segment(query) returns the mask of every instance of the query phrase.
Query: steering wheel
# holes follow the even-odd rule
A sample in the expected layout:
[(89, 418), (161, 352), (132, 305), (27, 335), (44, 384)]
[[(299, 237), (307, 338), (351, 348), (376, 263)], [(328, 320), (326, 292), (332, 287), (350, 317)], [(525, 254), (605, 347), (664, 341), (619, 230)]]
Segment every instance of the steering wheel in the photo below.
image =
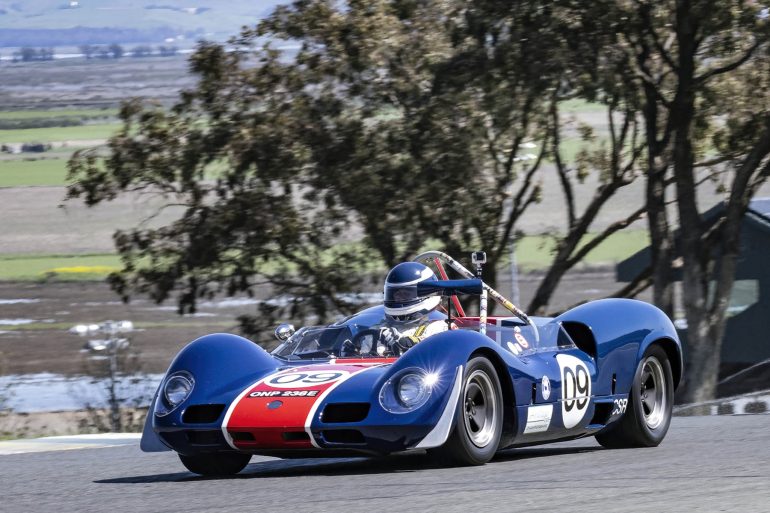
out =
[[(377, 350), (381, 329), (379, 328), (367, 328), (356, 333), (351, 340), (351, 344), (355, 350), (360, 355), (380, 356)], [(368, 353), (364, 353), (361, 352), (362, 343), (363, 339), (368, 336), (372, 336), (372, 345)]]

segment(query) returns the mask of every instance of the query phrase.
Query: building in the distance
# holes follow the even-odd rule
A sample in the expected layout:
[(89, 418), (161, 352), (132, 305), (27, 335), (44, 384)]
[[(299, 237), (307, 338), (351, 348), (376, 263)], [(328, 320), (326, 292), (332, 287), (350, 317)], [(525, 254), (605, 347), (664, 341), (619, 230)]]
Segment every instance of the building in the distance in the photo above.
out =
[[(741, 248), (736, 270), (736, 279), (728, 310), (728, 319), (722, 347), (722, 362), (732, 368), (736, 368), (770, 359), (770, 332), (767, 328), (770, 324), (770, 198), (760, 198), (752, 200), (742, 223), (741, 232)], [(651, 258), (649, 247), (643, 249), (618, 264), (616, 269), (618, 282), (630, 282), (649, 266)], [(686, 352), (686, 322), (682, 318), (676, 322), (682, 336)], [(722, 209), (724, 205), (717, 205), (704, 214), (705, 218), (715, 215)], [(681, 281), (681, 272), (675, 278)]]

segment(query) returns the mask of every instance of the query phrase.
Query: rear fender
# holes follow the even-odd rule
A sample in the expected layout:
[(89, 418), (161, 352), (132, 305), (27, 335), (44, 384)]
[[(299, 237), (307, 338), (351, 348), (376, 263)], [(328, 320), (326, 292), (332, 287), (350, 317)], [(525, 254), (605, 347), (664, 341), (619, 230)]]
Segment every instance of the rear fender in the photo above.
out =
[(605, 299), (590, 302), (570, 310), (557, 317), (556, 321), (581, 323), (588, 327), (595, 340), (596, 348), (597, 378), (596, 395), (611, 395), (613, 386), (616, 393), (627, 393), (630, 389), (634, 374), (639, 361), (649, 345), (658, 341), (664, 341), (672, 359), (676, 385), (681, 375), (682, 361), (681, 345), (672, 322), (660, 309), (646, 302), (628, 299)]
[(650, 346), (655, 344), (661, 346), (666, 353), (669, 359), (673, 376), (675, 390), (680, 383), (683, 375), (683, 360), (681, 346), (675, 331), (671, 332), (667, 330), (658, 330), (649, 334), (644, 340), (640, 346), (637, 361), (641, 361), (643, 355)]

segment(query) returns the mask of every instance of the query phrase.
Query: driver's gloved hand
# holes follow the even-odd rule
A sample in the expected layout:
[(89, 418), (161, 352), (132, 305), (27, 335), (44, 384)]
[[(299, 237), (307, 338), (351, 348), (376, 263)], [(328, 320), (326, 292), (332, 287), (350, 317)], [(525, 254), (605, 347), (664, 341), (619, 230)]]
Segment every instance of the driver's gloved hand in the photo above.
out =
[(393, 344), (398, 341), (401, 336), (400, 332), (396, 328), (390, 327), (385, 327), (380, 330), (379, 338), (378, 342), (383, 344), (389, 347)]
[(391, 352), (395, 355), (400, 355), (407, 351), (410, 348), (415, 345), (415, 341), (412, 337), (408, 336), (401, 336), (391, 342), (388, 346)]
[(361, 352), (355, 346), (350, 339), (346, 339), (343, 343), (340, 352), (340, 356), (345, 357), (357, 356)]

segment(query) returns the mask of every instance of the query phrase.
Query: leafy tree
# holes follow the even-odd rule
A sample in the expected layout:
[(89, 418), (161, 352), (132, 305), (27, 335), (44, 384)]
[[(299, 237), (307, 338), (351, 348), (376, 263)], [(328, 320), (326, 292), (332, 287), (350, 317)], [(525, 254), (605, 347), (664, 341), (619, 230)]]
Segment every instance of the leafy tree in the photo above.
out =
[[(80, 180), (69, 189), (70, 197), (82, 196), (88, 205), (110, 200), (125, 191), (141, 191), (167, 195), (170, 203), (184, 206), (184, 214), (173, 224), (155, 229), (143, 227), (115, 234), (115, 241), (124, 263), (124, 271), (111, 277), (112, 286), (127, 298), (131, 292), (147, 293), (160, 303), (178, 290), (179, 313), (194, 312), (197, 299), (219, 293), (250, 292), (270, 284), (277, 294), (285, 293), (290, 315), (299, 319), (306, 311), (322, 321), (331, 310), (352, 309), (352, 300), (335, 293), (354, 290), (358, 278), (349, 268), (360, 268), (360, 251), (334, 245), (347, 222), (346, 216), (308, 186), (308, 176), (303, 167), (305, 150), (295, 137), (304, 127), (286, 113), (295, 108), (290, 90), (297, 76), (278, 61), (276, 52), (267, 52), (259, 69), (237, 69), (244, 55), (227, 52), (222, 46), (203, 44), (191, 61), (192, 70), (202, 77), (196, 91), (188, 91), (171, 113), (136, 102), (127, 102), (120, 113), (124, 128), (108, 142), (109, 157), (103, 161), (94, 151), (78, 152), (70, 163), (71, 174)], [(269, 322), (276, 303), (263, 303), (264, 322)], [(247, 326), (252, 329), (263, 327), (249, 320)]]
[(135, 47), (131, 51), (131, 56), (133, 57), (140, 58), (150, 56), (152, 53), (152, 47), (145, 45), (140, 45)]
[[(220, 45), (202, 44), (190, 62), (201, 81), (168, 113), (134, 102), (123, 108), (124, 129), (109, 141), (109, 157), (101, 160), (95, 152), (80, 152), (72, 159), (70, 197), (83, 196), (89, 205), (111, 199), (123, 191), (152, 189), (174, 196), (187, 212), (173, 226), (120, 233), (115, 238), (126, 267), (112, 282), (122, 294), (137, 289), (163, 301), (177, 287), (181, 287), (180, 311), (194, 310), (196, 298), (216, 291), (250, 291), (264, 282), (294, 297), (304, 296), (323, 318), (330, 306), (346, 307), (338, 292), (351, 288), (363, 260), (392, 264), (412, 256), (422, 246), (435, 239), (452, 253), (484, 246), (498, 262), (519, 217), (541, 194), (534, 178), (546, 149), (533, 161), (519, 160), (522, 143), (541, 136), (550, 119), (540, 109), (550, 101), (543, 92), (557, 87), (564, 70), (549, 58), (549, 37), (535, 38), (550, 27), (550, 15), (535, 8), (504, 8), (479, 18), (466, 3), (350, 2), (345, 11), (321, 0), (280, 8), (258, 28), (245, 31), (229, 53)], [(303, 45), (294, 62), (286, 62), (273, 48), (256, 46), (262, 35), (300, 40)], [(375, 249), (377, 256), (346, 249), (338, 241), (350, 222), (362, 227), (367, 245)]]
[(29, 47), (23, 47), (20, 51), (20, 57), (23, 62), (30, 62), (38, 59), (38, 52), (35, 48)]
[[(322, 320), (333, 310), (353, 308), (344, 292), (354, 287), (365, 262), (378, 269), (409, 258), (426, 245), (440, 245), (455, 255), (482, 246), (498, 264), (521, 216), (541, 195), (538, 173), (550, 155), (562, 180), (569, 228), (559, 243), (554, 264), (532, 305), (544, 309), (563, 274), (595, 245), (643, 213), (640, 209), (604, 230), (587, 248), (579, 245), (608, 197), (635, 178), (641, 152), (637, 124), (640, 96), (615, 69), (627, 61), (616, 49), (617, 36), (599, 23), (604, 10), (566, 2), (543, 6), (535, 2), (495, 2), (383, 0), (338, 2), (311, 0), (277, 8), (263, 23), (231, 42), (232, 53), (220, 45), (202, 43), (190, 62), (201, 81), (169, 112), (135, 101), (124, 106), (124, 129), (110, 140), (106, 159), (95, 152), (78, 152), (70, 163), (70, 197), (83, 197), (89, 205), (109, 200), (122, 192), (140, 190), (166, 194), (186, 210), (182, 218), (171, 226), (118, 233), (115, 238), (126, 268), (111, 280), (120, 293), (147, 292), (160, 302), (178, 290), (180, 311), (194, 311), (196, 299), (218, 292), (253, 291), (264, 284), (289, 297), (294, 316), (315, 312)], [(562, 131), (559, 102), (576, 96), (605, 103), (612, 129), (609, 143), (584, 153), (573, 168), (561, 158)], [(574, 187), (594, 168), (602, 175), (600, 190), (582, 213), (575, 208)], [(302, 46), (292, 61), (261, 42), (265, 37), (296, 41)], [(540, 146), (536, 159), (522, 160), (522, 144), (536, 140)], [(360, 227), (365, 249), (342, 242), (356, 239), (349, 227)], [(586, 30), (575, 28), (574, 12), (581, 12)], [(494, 284), (497, 271), (492, 265), (486, 278)], [(265, 303), (263, 315), (278, 306)], [(244, 321), (248, 330), (258, 326)]]
[(176, 55), (178, 50), (177, 47), (173, 46), (160, 46), (158, 47), (159, 55), (162, 56), (174, 56)]
[(84, 55), (86, 59), (90, 60), (93, 57), (97, 50), (97, 47), (93, 45), (87, 44), (85, 45), (81, 45), (79, 48), (80, 52)]
[[(652, 246), (652, 265), (647, 275), (654, 284), (654, 301), (671, 314), (674, 309), (674, 267), (682, 268), (683, 308), (687, 321), (690, 356), (686, 372), (686, 400), (699, 401), (714, 398), (725, 322), (739, 248), (740, 223), (752, 196), (767, 178), (770, 167), (770, 114), (768, 107), (768, 40), (770, 30), (760, 6), (750, 1), (711, 2), (686, 0), (655, 2), (640, 0), (633, 2), (603, 2), (621, 37), (619, 48), (626, 52), (628, 65), (622, 70), (642, 96), (647, 150), (647, 210)], [(712, 205), (699, 205), (698, 194), (704, 182), (715, 181), (725, 193), (724, 210), (708, 220), (702, 213)], [(667, 191), (672, 188), (680, 227), (675, 232), (666, 200)]]
[(124, 54), (124, 50), (122, 46), (116, 43), (110, 44), (108, 49), (113, 59), (117, 59), (122, 58)]

